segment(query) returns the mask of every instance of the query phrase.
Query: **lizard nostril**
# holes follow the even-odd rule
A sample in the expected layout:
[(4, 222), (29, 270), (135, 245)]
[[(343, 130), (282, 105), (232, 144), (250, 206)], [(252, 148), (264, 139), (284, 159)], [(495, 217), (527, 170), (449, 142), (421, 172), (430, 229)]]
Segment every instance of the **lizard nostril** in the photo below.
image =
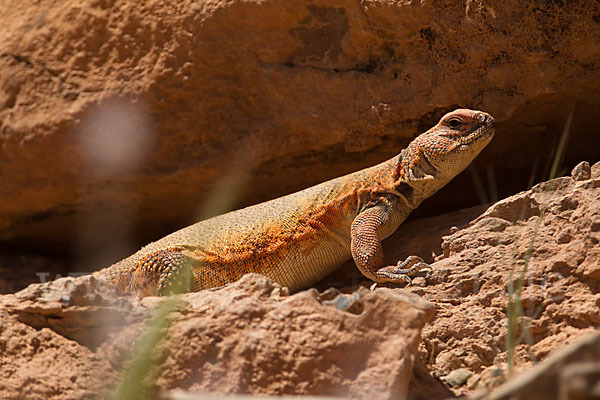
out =
[(495, 122), (493, 117), (489, 114), (485, 113), (477, 113), (475, 117), (475, 118), (480, 124), (484, 124), (491, 125), (493, 126)]

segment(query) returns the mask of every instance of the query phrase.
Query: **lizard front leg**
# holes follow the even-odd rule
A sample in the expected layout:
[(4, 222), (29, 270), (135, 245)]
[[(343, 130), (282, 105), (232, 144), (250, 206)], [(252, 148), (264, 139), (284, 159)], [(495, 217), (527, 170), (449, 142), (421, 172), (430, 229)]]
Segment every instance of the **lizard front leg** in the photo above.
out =
[(354, 220), (351, 227), (351, 252), (356, 265), (363, 275), (377, 283), (383, 283), (387, 282), (396, 283), (404, 283), (411, 284), (412, 281), (410, 277), (421, 271), (427, 270), (431, 271), (431, 267), (423, 261), (420, 257), (412, 256), (394, 266), (383, 266), (383, 248), (378, 236), (378, 231), (390, 218), (390, 206), (382, 201), (373, 206), (362, 211)]

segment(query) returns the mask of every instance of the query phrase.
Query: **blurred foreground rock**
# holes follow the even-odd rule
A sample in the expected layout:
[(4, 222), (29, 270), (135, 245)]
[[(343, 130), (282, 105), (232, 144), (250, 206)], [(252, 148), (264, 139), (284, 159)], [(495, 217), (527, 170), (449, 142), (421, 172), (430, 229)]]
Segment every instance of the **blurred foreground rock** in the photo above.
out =
[(469, 396), (467, 400), (595, 400), (600, 399), (600, 332), (595, 332), (556, 352), (546, 360), (538, 365), (526, 371), (520, 373), (513, 379), (489, 394), (476, 394)]

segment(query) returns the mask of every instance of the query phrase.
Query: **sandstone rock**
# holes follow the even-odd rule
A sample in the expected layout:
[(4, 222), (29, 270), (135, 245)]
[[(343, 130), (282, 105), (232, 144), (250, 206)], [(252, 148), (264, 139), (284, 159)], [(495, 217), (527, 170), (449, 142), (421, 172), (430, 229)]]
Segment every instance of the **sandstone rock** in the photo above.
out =
[(591, 174), (592, 178), (597, 180), (600, 179), (600, 162), (598, 162), (591, 166)]
[(571, 176), (572, 176), (574, 180), (578, 181), (587, 180), (591, 178), (591, 167), (589, 163), (590, 162), (584, 161), (575, 166), (571, 172)]
[[(0, 81), (0, 241), (10, 244), (67, 254), (74, 246), (79, 266), (88, 271), (130, 254), (138, 246), (204, 216), (275, 197), (368, 166), (394, 155), (417, 133), (430, 127), (446, 111), (460, 106), (484, 109), (498, 118), (498, 136), (476, 163), (477, 168), (495, 176), (501, 196), (524, 189), (528, 179), (537, 158), (540, 166), (552, 155), (571, 105), (575, 108), (566, 165), (572, 168), (576, 160), (597, 158), (598, 109), (600, 42), (599, 6), (597, 2), (443, 1), (246, 1), (116, 2), (112, 0), (76, 1), (26, 0), (1, 4)], [(466, 173), (423, 207), (423, 215), (454, 210), (478, 203)]]
[(589, 362), (575, 362), (567, 366), (560, 373), (560, 398), (571, 400), (592, 400), (600, 398), (600, 362), (596, 360)]
[(506, 381), (506, 376), (504, 371), (498, 366), (493, 365), (486, 368), (482, 371), (480, 375), (475, 375), (468, 381), (469, 389), (472, 390), (484, 390), (487, 392), (491, 389), (499, 386)]
[[(176, 296), (169, 299), (147, 298), (141, 300), (130, 296), (117, 295), (93, 277), (67, 278), (41, 285), (33, 285), (21, 292), (0, 297), (3, 317), (0, 332), (0, 362), (3, 378), (0, 382), (1, 398), (101, 398), (120, 381), (127, 378), (128, 368), (136, 366), (136, 356), (144, 361), (144, 341), (151, 335), (158, 335), (147, 361), (151, 367), (145, 381), (151, 392), (174, 389), (196, 392), (283, 394), (325, 394), (362, 398), (389, 399), (406, 397), (421, 329), (434, 313), (432, 305), (413, 294), (384, 289), (372, 292), (362, 289), (350, 295), (354, 307), (343, 307), (345, 295), (338, 293), (331, 302), (324, 301), (314, 289), (289, 296), (287, 292), (264, 277), (252, 274), (225, 288)], [(163, 317), (158, 328), (152, 318), (161, 312), (161, 307), (170, 307), (171, 312)]]
[[(160, 400), (214, 400), (216, 395), (204, 393), (195, 393), (179, 391), (170, 391), (168, 392), (161, 393)], [(217, 397), (221, 400), (264, 400), (266, 396), (236, 395), (221, 395)], [(302, 396), (302, 400), (339, 400), (339, 397), (317, 396)], [(277, 400), (297, 400), (299, 396), (276, 396)]]
[(596, 332), (584, 337), (567, 347), (558, 351), (546, 360), (533, 368), (523, 372), (494, 391), (488, 394), (468, 397), (471, 400), (503, 400), (516, 399), (539, 400), (589, 400), (596, 399), (600, 393), (598, 386), (598, 379), (600, 375), (600, 334)]
[[(434, 376), (444, 376), (455, 369), (466, 368), (486, 378), (477, 384), (477, 388), (491, 388), (504, 382), (505, 374), (498, 378), (490, 377), (490, 368), (506, 367), (506, 314), (509, 286), (515, 288), (528, 258), (521, 301), (522, 311), (516, 334), (520, 339), (516, 351), (516, 365), (521, 371), (590, 331), (600, 326), (600, 312), (597, 288), (600, 259), (600, 187), (592, 169), (591, 179), (575, 180), (570, 177), (559, 178), (536, 185), (532, 189), (499, 201), (487, 209), (473, 208), (443, 216), (425, 219), (403, 225), (396, 234), (383, 243), (387, 263), (391, 264), (416, 254), (432, 264), (433, 272), (424, 278), (426, 284), (407, 288), (435, 304), (438, 310), (432, 323), (425, 327), (420, 348), (421, 358)], [(348, 263), (321, 284), (322, 289), (332, 284), (353, 290), (353, 285), (365, 283), (352, 264)], [(474, 389), (463, 386), (452, 390), (456, 395), (467, 393)], [(432, 383), (423, 381), (414, 383), (415, 388)]]

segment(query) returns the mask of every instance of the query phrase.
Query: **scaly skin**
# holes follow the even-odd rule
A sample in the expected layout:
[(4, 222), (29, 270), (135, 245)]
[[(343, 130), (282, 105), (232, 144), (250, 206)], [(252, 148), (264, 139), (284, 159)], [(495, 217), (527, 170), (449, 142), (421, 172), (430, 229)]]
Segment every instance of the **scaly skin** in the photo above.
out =
[(136, 292), (142, 295), (162, 295), (177, 292), (197, 291), (230, 283), (251, 272), (262, 274), (293, 291), (305, 288), (326, 276), (351, 257), (363, 275), (375, 282), (410, 283), (410, 278), (415, 272), (431, 269), (420, 258), (412, 256), (394, 266), (384, 266), (381, 240), (391, 235), (417, 205), (441, 188), (465, 168), (490, 141), (494, 133), (494, 120), (490, 115), (479, 111), (459, 109), (445, 115), (438, 124), (412, 141), (400, 154), (385, 162), (286, 196), (212, 218), (187, 227), (146, 246), (131, 256), (109, 267), (95, 273), (123, 290)]

